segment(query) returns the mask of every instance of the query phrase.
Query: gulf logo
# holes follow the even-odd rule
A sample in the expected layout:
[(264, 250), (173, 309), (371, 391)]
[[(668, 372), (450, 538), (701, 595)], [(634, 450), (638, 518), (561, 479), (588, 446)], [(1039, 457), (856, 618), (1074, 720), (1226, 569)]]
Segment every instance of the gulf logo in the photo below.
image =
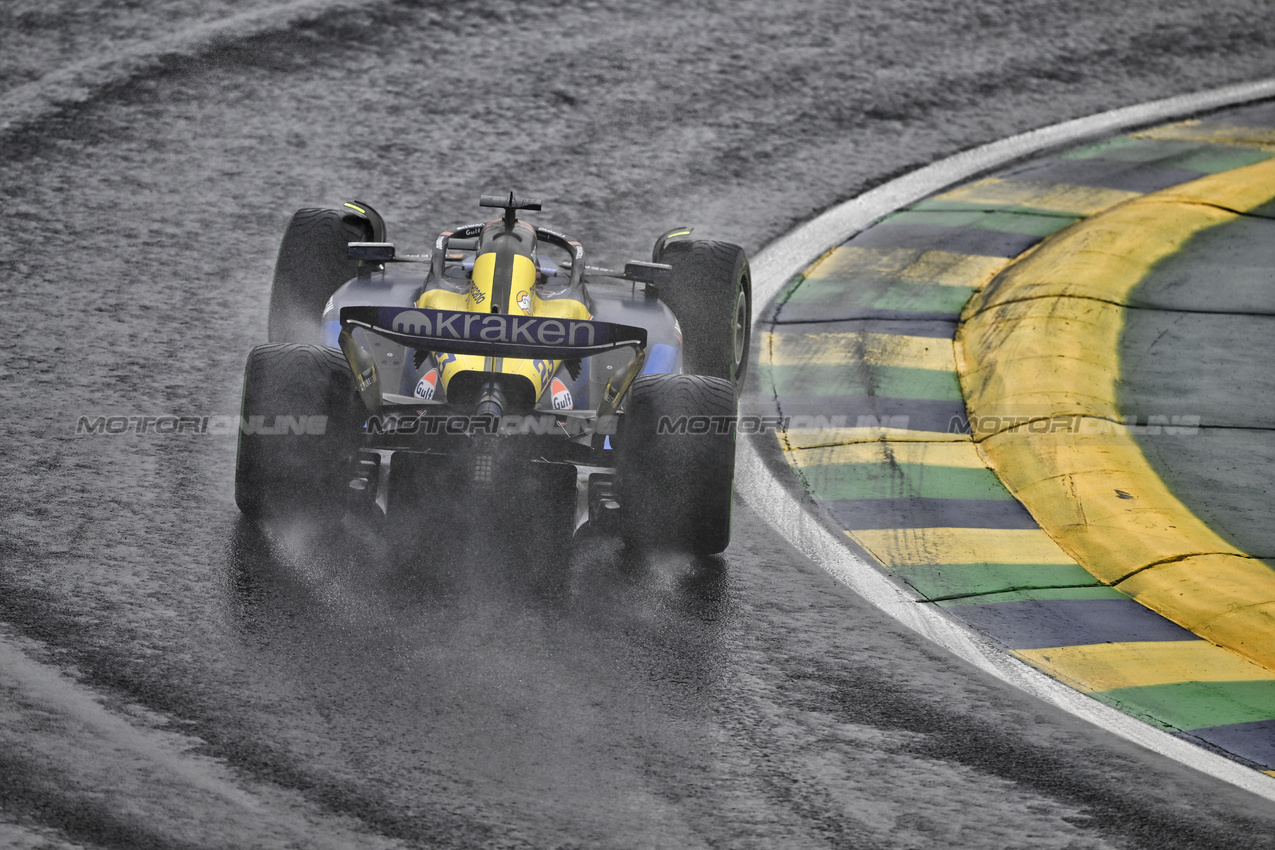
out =
[(433, 400), (437, 385), (439, 374), (437, 368), (431, 368), (418, 382), (414, 391), (414, 397), (421, 398), (427, 400)]
[(554, 378), (551, 384), (552, 407), (556, 410), (570, 410), (573, 406), (573, 399), (570, 391), (560, 379)]

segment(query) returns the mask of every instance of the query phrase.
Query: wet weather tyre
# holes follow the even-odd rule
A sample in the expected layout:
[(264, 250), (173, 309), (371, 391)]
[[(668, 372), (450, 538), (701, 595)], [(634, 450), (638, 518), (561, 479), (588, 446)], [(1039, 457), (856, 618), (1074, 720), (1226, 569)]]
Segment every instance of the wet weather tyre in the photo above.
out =
[(736, 397), (732, 383), (723, 378), (695, 375), (650, 375), (637, 378), (630, 392), (617, 437), (618, 494), (620, 498), (621, 533), (627, 545), (645, 549), (666, 547), (698, 555), (717, 554), (729, 545), (735, 450)]
[(345, 489), (350, 478), (358, 430), (363, 420), (350, 369), (341, 351), (319, 346), (292, 344), (264, 344), (252, 349), (245, 368), (235, 484), (236, 503), (245, 515), (255, 519), (302, 509), (340, 508), (344, 503)]
[(345, 282), (358, 275), (358, 261), (348, 258), (348, 243), (354, 241), (381, 241), (384, 229), (382, 224), (380, 239), (376, 238), (380, 217), (373, 212), (374, 218), (351, 209), (305, 208), (295, 212), (284, 234), (276, 262), (269, 309), (268, 338), (270, 342), (316, 343), (320, 341), (320, 321), (327, 299)]
[(655, 261), (672, 265), (673, 282), (661, 288), (660, 296), (678, 319), (683, 335), (683, 372), (723, 378), (732, 382), (738, 389), (741, 385), (748, 358), (751, 323), (751, 280), (748, 260), (742, 247), (729, 243), (706, 240), (681, 240), (666, 243), (659, 251)]

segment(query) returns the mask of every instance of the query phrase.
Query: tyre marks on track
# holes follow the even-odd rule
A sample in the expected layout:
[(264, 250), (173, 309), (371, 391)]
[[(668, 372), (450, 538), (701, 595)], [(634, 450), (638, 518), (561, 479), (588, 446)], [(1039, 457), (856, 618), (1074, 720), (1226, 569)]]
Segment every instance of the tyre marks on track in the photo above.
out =
[(1086, 569), (1042, 528), (992, 471), (970, 431), (953, 342), (965, 304), (1047, 238), (1091, 217), (1148, 194), (1275, 157), (1275, 132), (1266, 127), (1232, 126), (1217, 118), (1170, 125), (1035, 159), (896, 211), (822, 256), (780, 294), (763, 338), (762, 379), (791, 425), (780, 437), (786, 457), (806, 489), (840, 528), (925, 603), (938, 606), (1046, 673), (1110, 705), (1275, 776), (1275, 672), (1215, 645), (1135, 601)]
[[(177, 728), (172, 718), (136, 705), (116, 706), (49, 664), (34, 660), (48, 651), (26, 638), (13, 638), (0, 629), (0, 783), (7, 784), (7, 811), (0, 819), (0, 844), (7, 846), (61, 846), (63, 839), (96, 846), (188, 848), (206, 846), (193, 836), (216, 836), (221, 846), (280, 846), (299, 843), (309, 847), (402, 847), (400, 842), (367, 833), (355, 819), (326, 812), (294, 791), (245, 780), (221, 760), (200, 753), (207, 743)], [(56, 824), (56, 831), (38, 824)]]
[(89, 102), (106, 91), (122, 86), (139, 77), (165, 68), (180, 67), (204, 56), (226, 50), (253, 38), (284, 31), (340, 13), (366, 10), (381, 4), (346, 0), (293, 0), (207, 22), (197, 23), (163, 38), (127, 45), (53, 71), (32, 82), (17, 87), (0, 97), (0, 139), (4, 139), (32, 126), (64, 109)]

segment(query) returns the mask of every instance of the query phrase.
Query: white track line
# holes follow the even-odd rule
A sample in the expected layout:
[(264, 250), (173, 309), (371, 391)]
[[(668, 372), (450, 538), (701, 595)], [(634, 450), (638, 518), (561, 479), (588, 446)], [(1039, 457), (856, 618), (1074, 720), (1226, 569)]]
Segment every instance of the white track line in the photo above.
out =
[[(794, 497), (763, 460), (752, 441), (740, 440), (735, 482), (743, 499), (796, 548), (843, 583), (907, 627), (1006, 682), (1124, 738), (1209, 775), (1275, 802), (1275, 779), (1180, 739), (1086, 696), (1009, 655), (1003, 648), (931, 605), (923, 604), (849, 547), (845, 536), (816, 515), (811, 501)], [(784, 285), (822, 254), (889, 213), (956, 184), (1030, 156), (1137, 128), (1275, 96), (1275, 78), (1124, 108), (1039, 129), (957, 154), (883, 185), (831, 209), (768, 246), (752, 261), (755, 323)]]

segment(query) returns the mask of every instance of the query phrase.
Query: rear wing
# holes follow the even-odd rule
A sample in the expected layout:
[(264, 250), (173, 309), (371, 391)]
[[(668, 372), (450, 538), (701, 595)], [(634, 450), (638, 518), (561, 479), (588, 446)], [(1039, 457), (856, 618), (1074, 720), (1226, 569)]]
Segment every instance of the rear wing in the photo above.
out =
[(447, 353), (531, 359), (567, 360), (580, 358), (623, 347), (646, 348), (648, 330), (644, 328), (597, 321), (416, 308), (353, 306), (340, 309), (341, 327), (359, 327), (414, 349)]

